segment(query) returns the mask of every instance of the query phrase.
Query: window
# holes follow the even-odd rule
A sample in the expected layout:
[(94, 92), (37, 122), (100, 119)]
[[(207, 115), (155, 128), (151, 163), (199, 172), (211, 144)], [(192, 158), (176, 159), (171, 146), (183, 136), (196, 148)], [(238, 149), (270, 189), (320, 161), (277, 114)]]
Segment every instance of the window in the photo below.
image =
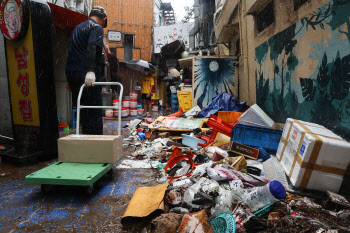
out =
[(296, 11), (304, 4), (310, 0), (294, 0), (294, 11)]
[(274, 1), (272, 1), (266, 5), (264, 9), (257, 13), (256, 17), (256, 21), (258, 33), (260, 33), (261, 32), (272, 24), (273, 24), (275, 20), (274, 11)]

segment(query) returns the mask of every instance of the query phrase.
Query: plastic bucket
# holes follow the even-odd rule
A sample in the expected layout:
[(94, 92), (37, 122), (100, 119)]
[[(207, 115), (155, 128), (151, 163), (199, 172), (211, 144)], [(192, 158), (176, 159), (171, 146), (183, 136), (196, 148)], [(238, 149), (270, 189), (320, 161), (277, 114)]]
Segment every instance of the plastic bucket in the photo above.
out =
[(121, 109), (121, 113), (122, 115), (120, 116), (125, 117), (129, 116), (129, 109), (127, 108), (123, 108)]
[(113, 100), (113, 106), (117, 107), (117, 109), (113, 109), (114, 116), (117, 117), (118, 117), (119, 102), (119, 100)]
[(153, 105), (152, 107), (152, 111), (158, 112), (159, 110), (159, 106), (157, 105)]
[(130, 100), (124, 100), (122, 101), (123, 107), (124, 108), (129, 108), (130, 106)]
[(138, 111), (135, 107), (135, 109), (130, 109), (130, 115), (133, 116), (137, 116), (138, 115)]
[(130, 92), (130, 100), (137, 100), (138, 95), (137, 92)]
[(111, 109), (106, 109), (105, 112), (105, 116), (109, 118), (113, 118), (113, 113), (115, 112)]
[(130, 100), (130, 105), (129, 103), (130, 107), (130, 108), (135, 109), (137, 108), (137, 100)]

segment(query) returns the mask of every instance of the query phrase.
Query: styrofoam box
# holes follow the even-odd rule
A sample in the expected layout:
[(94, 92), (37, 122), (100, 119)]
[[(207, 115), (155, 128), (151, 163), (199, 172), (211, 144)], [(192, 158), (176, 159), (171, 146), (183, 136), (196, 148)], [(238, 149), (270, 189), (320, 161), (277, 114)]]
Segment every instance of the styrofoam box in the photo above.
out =
[(257, 126), (263, 127), (272, 128), (274, 122), (260, 107), (256, 104), (255, 104), (252, 106), (246, 111), (238, 118), (238, 121), (243, 124)]
[[(346, 170), (350, 160), (350, 144), (328, 129), (320, 125), (299, 121), (302, 124), (321, 139), (323, 143), (316, 161), (317, 165), (332, 167)], [(285, 144), (281, 140), (277, 152), (277, 157), (280, 161), (287, 175), (289, 175), (294, 159), (294, 155), (298, 149), (299, 144), (301, 140), (302, 134), (305, 130), (300, 124), (295, 122), (295, 120), (288, 118), (283, 131), (282, 138), (286, 138), (287, 145), (281, 160), (281, 154)], [(338, 192), (343, 180), (343, 176), (319, 171), (313, 170), (307, 186), (305, 187), (308, 189), (323, 191), (328, 191)], [(305, 133), (305, 135), (298, 153), (303, 162), (308, 162), (314, 147), (316, 140), (313, 134)], [(297, 161), (290, 179), (294, 187), (299, 187), (303, 178), (306, 169), (300, 167)], [(290, 126), (292, 127), (288, 139), (287, 137)]]

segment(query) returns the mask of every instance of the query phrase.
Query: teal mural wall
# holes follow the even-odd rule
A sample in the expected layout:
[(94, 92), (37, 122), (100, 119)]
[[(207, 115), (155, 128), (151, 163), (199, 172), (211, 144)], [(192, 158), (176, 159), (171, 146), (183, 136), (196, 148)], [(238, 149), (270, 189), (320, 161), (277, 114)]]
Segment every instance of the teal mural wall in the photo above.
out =
[(275, 35), (255, 49), (256, 74), (256, 94), (257, 104), (261, 107), (277, 122), (283, 123), (289, 117), (321, 124), (347, 139), (350, 140), (350, 96), (349, 92), (350, 86), (350, 0), (332, 0), (285, 30)]

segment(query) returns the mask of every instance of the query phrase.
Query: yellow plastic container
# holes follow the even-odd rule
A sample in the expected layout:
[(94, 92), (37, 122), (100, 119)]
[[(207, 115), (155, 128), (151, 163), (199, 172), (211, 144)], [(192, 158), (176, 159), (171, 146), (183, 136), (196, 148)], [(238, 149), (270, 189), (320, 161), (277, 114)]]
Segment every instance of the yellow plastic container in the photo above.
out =
[(152, 93), (151, 95), (151, 99), (159, 99), (159, 93)]
[(222, 119), (224, 121), (229, 123), (233, 123), (238, 120), (238, 119), (243, 113), (244, 112), (240, 112), (224, 111), (219, 111), (218, 113), (218, 117)]
[(183, 111), (185, 112), (189, 111), (192, 107), (192, 96), (191, 91), (177, 91), (178, 101), (179, 99), (179, 104)]

